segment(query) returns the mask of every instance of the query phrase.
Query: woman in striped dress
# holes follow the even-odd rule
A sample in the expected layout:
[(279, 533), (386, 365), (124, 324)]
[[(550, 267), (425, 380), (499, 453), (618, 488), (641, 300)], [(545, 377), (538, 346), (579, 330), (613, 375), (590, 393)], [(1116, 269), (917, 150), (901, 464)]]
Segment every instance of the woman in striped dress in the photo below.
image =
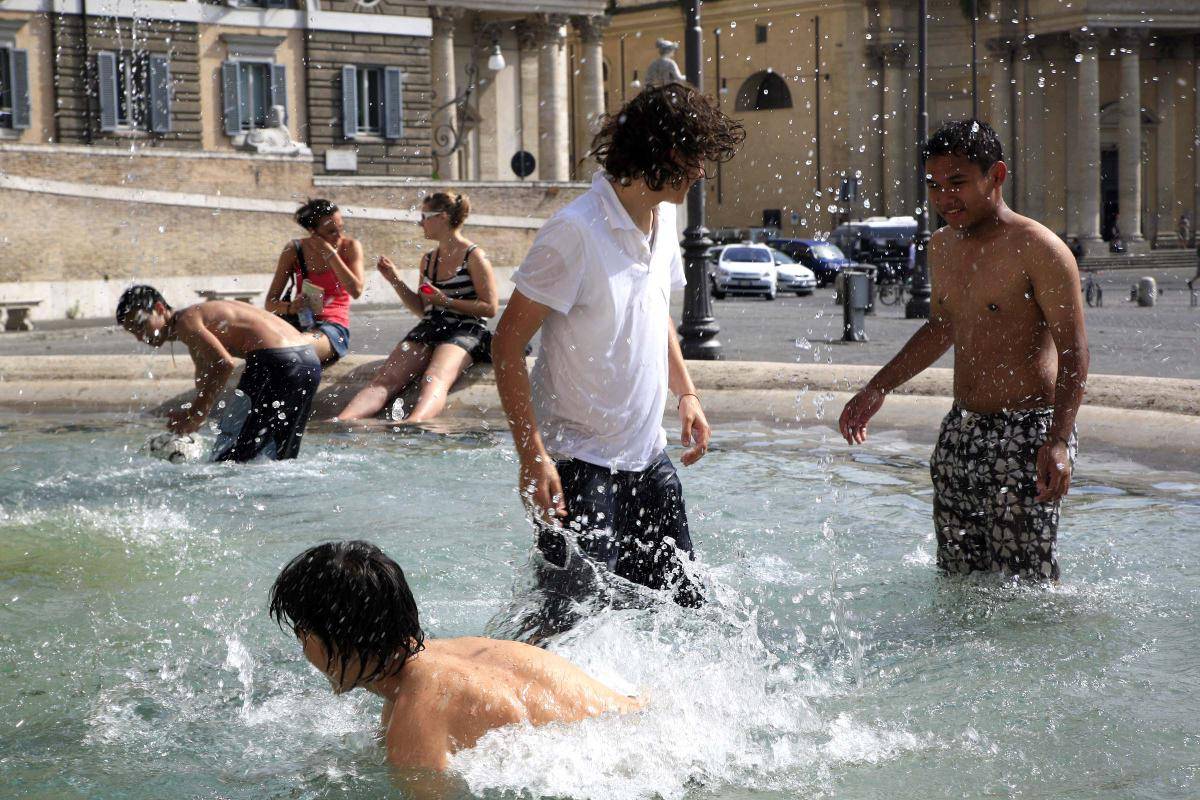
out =
[(421, 285), (414, 291), (401, 280), (396, 265), (384, 255), (378, 261), (379, 272), (389, 281), (406, 307), (422, 319), (393, 351), (368, 386), (358, 392), (336, 418), (345, 421), (372, 417), (384, 408), (418, 376), (424, 375), (418, 400), (404, 419), (416, 423), (436, 417), (444, 408), (450, 388), (472, 361), (474, 351), (479, 351), (487, 334), (486, 319), (495, 316), (499, 308), (492, 267), (483, 251), (461, 235), (461, 228), (469, 212), (468, 197), (438, 192), (424, 199), (419, 223), (426, 239), (436, 240), (438, 248), (424, 255), (420, 263)]

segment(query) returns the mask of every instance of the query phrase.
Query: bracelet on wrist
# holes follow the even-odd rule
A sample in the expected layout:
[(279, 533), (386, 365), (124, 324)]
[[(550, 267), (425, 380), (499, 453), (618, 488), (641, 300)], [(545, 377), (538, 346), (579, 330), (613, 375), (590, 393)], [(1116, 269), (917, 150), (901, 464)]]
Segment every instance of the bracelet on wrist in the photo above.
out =
[(697, 399), (697, 402), (699, 402), (699, 398), (697, 394), (693, 393), (684, 393), (679, 396), (677, 404), (677, 411), (681, 406), (683, 398), (690, 396)]

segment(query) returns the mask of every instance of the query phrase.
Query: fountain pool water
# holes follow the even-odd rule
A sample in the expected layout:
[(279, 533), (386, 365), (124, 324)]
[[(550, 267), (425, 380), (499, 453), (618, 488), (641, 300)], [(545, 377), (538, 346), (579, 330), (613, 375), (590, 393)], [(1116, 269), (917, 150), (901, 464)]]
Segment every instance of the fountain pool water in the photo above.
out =
[[(1200, 627), (1200, 476), (1148, 471), (1083, 457), (1060, 531), (1063, 583), (1047, 589), (939, 578), (934, 570), (925, 447), (883, 437), (854, 455), (832, 442), (832, 431), (778, 432), (746, 429), (721, 432), (708, 459), (682, 472), (695, 536), (715, 601), (700, 613), (667, 608), (603, 612), (552, 645), (603, 680), (650, 694), (650, 709), (634, 716), (538, 729), (503, 729), (454, 759), (454, 796), (513, 797), (513, 793), (594, 798), (954, 797), (1184, 798), (1200, 793)], [(361, 692), (336, 698), (265, 612), (265, 594), (282, 563), (310, 544), (331, 538), (373, 539), (405, 567), (432, 636), (479, 634), (525, 581), (532, 538), (514, 493), (515, 463), (507, 436), (494, 433), (349, 435), (316, 428), (298, 461), (260, 465), (165, 465), (135, 452), (152, 428), (143, 420), (8, 417), (0, 424), (0, 798), (144, 798), (370, 798), (403, 796), (410, 778), (389, 772), (373, 739), (380, 701)]]

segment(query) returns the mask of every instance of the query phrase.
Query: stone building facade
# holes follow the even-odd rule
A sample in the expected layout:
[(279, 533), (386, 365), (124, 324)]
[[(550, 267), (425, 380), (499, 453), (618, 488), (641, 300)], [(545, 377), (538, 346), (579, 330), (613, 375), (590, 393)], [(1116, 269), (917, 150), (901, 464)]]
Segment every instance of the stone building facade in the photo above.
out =
[[(970, 23), (959, 0), (929, 0), (928, 93), (931, 129), (946, 119), (970, 117), (973, 107), (1000, 132), (1012, 176), (1006, 191), (1009, 204), (1078, 243), (1087, 258), (1107, 254), (1115, 222), (1129, 253), (1191, 245), (1200, 209), (1200, 161), (1196, 156), (1200, 119), (1197, 89), (1200, 77), (1200, 5), (1192, 0), (1143, 0), (1134, 6), (1120, 0), (992, 0), (977, 24), (974, 88)], [(709, 227), (748, 227), (774, 223), (790, 234), (817, 235), (847, 217), (912, 215), (920, 188), (916, 159), (916, 0), (783, 1), (766, 4), (742, 0), (709, 0), (703, 4), (704, 89), (718, 97), (725, 111), (744, 120), (749, 134), (743, 153), (708, 182)], [(636, 89), (638, 76), (655, 57), (656, 38), (684, 39), (682, 6), (648, 0), (616, 0), (604, 35), (605, 91), (618, 102)]]

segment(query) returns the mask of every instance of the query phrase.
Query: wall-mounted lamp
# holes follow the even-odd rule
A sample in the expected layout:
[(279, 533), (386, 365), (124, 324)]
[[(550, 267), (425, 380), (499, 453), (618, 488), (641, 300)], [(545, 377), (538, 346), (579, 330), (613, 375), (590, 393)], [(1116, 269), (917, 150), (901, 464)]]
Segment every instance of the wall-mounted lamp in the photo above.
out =
[(487, 65), (490, 71), (495, 72), (502, 71), (506, 66), (506, 61), (503, 55), (499, 42), (494, 42), (491, 49), (491, 53), (488, 60)]
[(635, 89), (639, 89), (643, 86), (638, 76), (638, 70), (635, 69), (633, 72), (633, 78), (630, 84), (631, 88)]
[(721, 81), (719, 91), (721, 95), (727, 95), (729, 90), (727, 84), (727, 79), (722, 77)]

